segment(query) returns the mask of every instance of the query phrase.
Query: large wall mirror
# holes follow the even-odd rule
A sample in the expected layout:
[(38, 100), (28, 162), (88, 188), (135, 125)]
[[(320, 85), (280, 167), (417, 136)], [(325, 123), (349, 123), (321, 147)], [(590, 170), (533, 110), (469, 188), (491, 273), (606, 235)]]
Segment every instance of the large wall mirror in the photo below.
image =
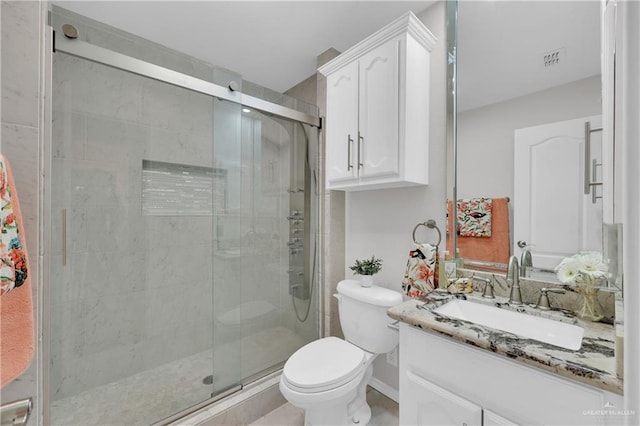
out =
[[(452, 96), (449, 127), (452, 135), (449, 152), (452, 166), (448, 179), (448, 250), (462, 257), (466, 267), (503, 271), (510, 256), (516, 255), (520, 260), (525, 250), (532, 255), (533, 265), (529, 272), (534, 278), (551, 281), (555, 279), (554, 268), (562, 259), (584, 250), (603, 251), (603, 196), (606, 167), (603, 163), (603, 85), (601, 57), (601, 3), (596, 1), (524, 1), (470, 1), (448, 2), (450, 68), (449, 72)], [(491, 216), (489, 231), (482, 222), (464, 223), (464, 217), (477, 217)]]

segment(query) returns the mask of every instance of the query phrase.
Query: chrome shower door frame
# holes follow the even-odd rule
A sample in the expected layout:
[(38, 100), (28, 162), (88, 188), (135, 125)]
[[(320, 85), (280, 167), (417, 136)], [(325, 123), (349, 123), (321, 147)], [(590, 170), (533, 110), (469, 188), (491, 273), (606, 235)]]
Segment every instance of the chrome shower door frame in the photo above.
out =
[(201, 93), (243, 105), (267, 113), (305, 123), (315, 127), (320, 127), (320, 117), (311, 115), (249, 95), (236, 91), (231, 83), (228, 88), (203, 80), (157, 65), (144, 61), (76, 39), (70, 39), (54, 31), (54, 48), (56, 52), (61, 52), (156, 80)]

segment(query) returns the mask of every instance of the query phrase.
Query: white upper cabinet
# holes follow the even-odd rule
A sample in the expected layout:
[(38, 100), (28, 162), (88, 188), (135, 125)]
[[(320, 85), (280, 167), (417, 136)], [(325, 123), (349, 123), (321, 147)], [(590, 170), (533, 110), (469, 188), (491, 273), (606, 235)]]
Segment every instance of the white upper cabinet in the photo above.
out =
[(360, 177), (395, 176), (399, 173), (398, 156), (398, 136), (399, 120), (392, 119), (398, 116), (398, 109), (399, 91), (398, 84), (389, 84), (399, 81), (399, 60), (400, 40), (395, 39), (389, 41), (362, 57), (359, 61), (360, 70), (359, 75), (359, 99), (360, 103), (359, 116), (359, 134), (361, 169)]
[(356, 190), (387, 188), (428, 184), (429, 92), (429, 54), (436, 40), (426, 27), (413, 14), (409, 12), (318, 69), (327, 79), (326, 156), (327, 189)]
[(332, 182), (338, 182), (352, 179), (357, 176), (354, 154), (354, 145), (358, 137), (358, 63), (354, 62), (345, 66), (327, 78), (327, 86), (332, 88), (332, 96), (327, 98), (327, 109), (333, 111), (343, 110), (340, 114), (331, 115), (331, 125), (327, 127), (327, 140), (332, 140), (332, 147), (327, 147), (326, 154), (326, 169), (327, 179)]

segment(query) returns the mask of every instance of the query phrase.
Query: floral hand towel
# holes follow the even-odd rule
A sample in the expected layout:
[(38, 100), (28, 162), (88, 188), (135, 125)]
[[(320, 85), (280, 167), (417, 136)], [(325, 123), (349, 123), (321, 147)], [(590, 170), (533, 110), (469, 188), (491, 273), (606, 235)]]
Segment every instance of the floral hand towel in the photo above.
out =
[(417, 244), (415, 250), (410, 251), (405, 274), (402, 284), (402, 289), (407, 296), (414, 298), (418, 298), (427, 294), (436, 288), (436, 279), (435, 272), (437, 257), (437, 247), (429, 244)]
[(0, 270), (1, 279), (0, 316), (0, 388), (12, 382), (27, 370), (32, 361), (35, 348), (35, 341), (31, 276), (27, 275), (28, 261), (28, 256), (23, 222), (15, 184), (9, 163), (4, 156), (0, 153), (0, 258), (2, 264)]
[(0, 286), (0, 295), (3, 295), (16, 288), (20, 287), (26, 281), (27, 275), (27, 270), (26, 255), (20, 237), (20, 231), (18, 226), (14, 209), (15, 197), (12, 193), (8, 183), (9, 181), (6, 167), (4, 157), (0, 157)]
[(461, 237), (491, 237), (491, 229), (492, 207), (493, 207), (492, 198), (472, 198), (470, 199), (461, 199), (457, 201), (457, 211), (458, 233)]

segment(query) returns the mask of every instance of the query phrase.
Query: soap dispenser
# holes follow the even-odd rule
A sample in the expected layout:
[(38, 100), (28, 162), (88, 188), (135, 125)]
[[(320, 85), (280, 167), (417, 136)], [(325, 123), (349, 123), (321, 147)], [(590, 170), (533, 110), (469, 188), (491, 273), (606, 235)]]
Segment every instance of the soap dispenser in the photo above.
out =
[(461, 255), (460, 249), (458, 248), (456, 248), (456, 253), (455, 257), (456, 267), (458, 269), (464, 268), (464, 260)]
[(446, 290), (448, 287), (448, 281), (446, 272), (445, 261), (444, 262), (445, 255), (440, 253), (436, 252), (436, 259), (435, 270), (434, 272), (437, 278), (437, 288)]

